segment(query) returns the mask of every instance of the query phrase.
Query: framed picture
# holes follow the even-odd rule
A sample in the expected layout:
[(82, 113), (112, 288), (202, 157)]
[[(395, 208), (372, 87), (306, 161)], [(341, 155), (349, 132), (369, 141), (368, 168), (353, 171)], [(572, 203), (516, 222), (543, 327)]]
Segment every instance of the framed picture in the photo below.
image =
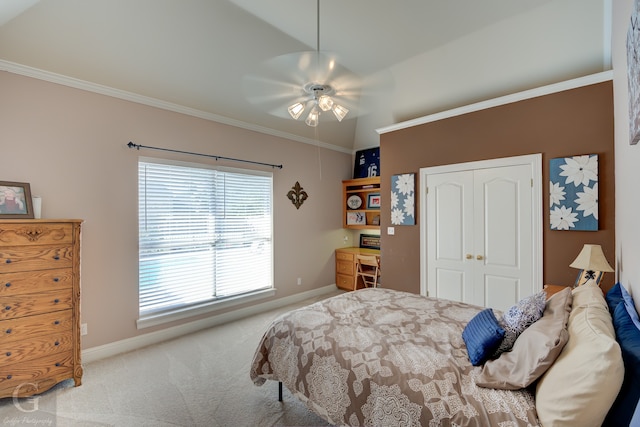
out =
[(379, 209), (380, 207), (380, 194), (378, 193), (372, 193), (368, 195), (367, 202), (367, 209)]
[(375, 235), (361, 234), (360, 237), (360, 248), (376, 249), (380, 249), (380, 237), (379, 235)]
[(635, 0), (627, 33), (626, 45), (627, 55), (627, 79), (629, 98), (629, 122), (630, 144), (635, 146), (640, 140), (640, 58), (639, 54), (640, 48), (640, 27), (638, 23), (640, 16), (640, 0)]
[(550, 195), (550, 230), (565, 230), (598, 231), (598, 154), (589, 154), (587, 155), (579, 155), (571, 157), (550, 159), (549, 163)]
[(415, 225), (415, 173), (406, 173), (391, 176), (391, 225)]
[(30, 186), (30, 183), (24, 183), (4, 181), (0, 181), (0, 219), (34, 219)]
[(366, 217), (364, 213), (362, 212), (347, 212), (347, 225), (366, 225)]

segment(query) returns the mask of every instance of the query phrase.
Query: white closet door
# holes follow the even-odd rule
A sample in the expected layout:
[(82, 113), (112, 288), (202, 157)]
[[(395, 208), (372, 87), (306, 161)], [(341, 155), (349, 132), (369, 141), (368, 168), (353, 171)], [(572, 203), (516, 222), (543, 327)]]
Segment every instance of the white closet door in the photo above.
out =
[(427, 278), (427, 289), (430, 296), (460, 301), (505, 310), (523, 297), (531, 294), (533, 276), (532, 177), (530, 165), (517, 165), (484, 169), (426, 174), (426, 224)]
[(473, 229), (474, 225), (472, 212), (474, 203), (473, 186), (473, 172), (465, 171), (428, 175), (426, 185), (428, 189), (427, 212), (427, 233), (429, 237), (427, 242), (428, 264), (428, 295), (451, 300), (472, 302), (474, 298), (473, 279), (473, 271), (474, 263), (468, 261), (469, 249), (473, 247)]
[(474, 304), (505, 310), (527, 295), (532, 287), (533, 256), (532, 251), (532, 201), (531, 168), (526, 165), (475, 170), (474, 177)]

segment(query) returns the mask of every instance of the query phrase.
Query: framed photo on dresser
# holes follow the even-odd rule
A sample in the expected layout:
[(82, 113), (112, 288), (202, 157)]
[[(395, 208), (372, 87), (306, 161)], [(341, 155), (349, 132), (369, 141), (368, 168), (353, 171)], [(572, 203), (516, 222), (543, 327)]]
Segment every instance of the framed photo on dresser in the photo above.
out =
[(33, 219), (34, 215), (31, 195), (30, 184), (26, 183), (6, 181), (0, 181), (0, 219)]

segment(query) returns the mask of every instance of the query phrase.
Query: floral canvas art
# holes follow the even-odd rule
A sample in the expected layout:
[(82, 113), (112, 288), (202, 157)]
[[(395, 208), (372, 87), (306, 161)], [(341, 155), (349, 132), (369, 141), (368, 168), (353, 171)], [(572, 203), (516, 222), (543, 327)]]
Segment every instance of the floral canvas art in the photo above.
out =
[(592, 154), (561, 158), (550, 159), (550, 226), (552, 230), (573, 230), (594, 231), (598, 230), (598, 155)]
[(393, 175), (391, 179), (391, 223), (394, 225), (415, 225), (415, 183), (415, 174), (405, 174)]

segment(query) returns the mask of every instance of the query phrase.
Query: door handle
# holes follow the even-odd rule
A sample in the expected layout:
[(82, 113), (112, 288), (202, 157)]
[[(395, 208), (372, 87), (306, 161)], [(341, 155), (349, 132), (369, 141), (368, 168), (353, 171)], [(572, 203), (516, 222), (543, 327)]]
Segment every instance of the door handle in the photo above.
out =
[(466, 254), (466, 259), (473, 259), (473, 255), (471, 254)]
[(476, 258), (478, 260), (483, 260), (484, 257), (481, 255), (477, 255)]

